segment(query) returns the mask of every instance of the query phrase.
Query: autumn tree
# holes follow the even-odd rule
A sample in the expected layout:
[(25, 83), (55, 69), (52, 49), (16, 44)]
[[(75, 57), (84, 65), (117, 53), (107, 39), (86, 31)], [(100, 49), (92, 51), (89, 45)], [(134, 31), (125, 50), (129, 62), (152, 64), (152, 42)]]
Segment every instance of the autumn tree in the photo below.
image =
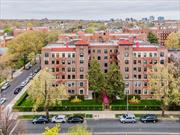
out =
[(162, 102), (162, 107), (161, 105), (162, 112), (162, 116), (164, 116), (166, 108), (167, 110), (170, 104), (173, 104), (180, 105), (180, 77), (175, 77), (174, 74), (174, 65), (171, 64), (163, 65), (158, 64), (158, 65), (151, 67), (153, 68), (148, 70), (149, 74), (148, 78), (149, 82), (149, 86), (153, 93), (154, 93), (154, 97)]
[(149, 32), (147, 36), (148, 41), (151, 43), (158, 43), (158, 39), (156, 35), (153, 33)]
[(68, 97), (66, 90), (66, 87), (63, 85), (62, 84), (58, 86), (53, 86), (55, 85), (54, 83), (55, 79), (54, 77), (47, 69), (43, 69), (42, 71), (41, 69), (40, 75), (33, 80), (31, 85), (28, 91), (28, 95), (30, 96), (34, 103), (33, 108), (34, 112), (35, 111), (43, 104), (44, 105), (44, 109), (46, 112), (46, 116), (49, 117), (49, 109), (50, 105), (52, 105), (56, 103), (57, 101), (61, 101), (63, 99)]
[(107, 89), (106, 88), (108, 95), (112, 98), (110, 99), (114, 99), (115, 100), (117, 95), (118, 97), (123, 98), (124, 96), (124, 83), (123, 78), (119, 70), (119, 67), (114, 63), (110, 65), (108, 71), (106, 75)]
[(24, 68), (26, 63), (34, 59), (37, 54), (41, 52), (41, 48), (46, 45), (50, 42), (56, 41), (58, 38), (58, 34), (53, 32), (48, 32), (32, 31), (28, 31), (19, 35), (8, 43), (7, 48), (8, 46), (8, 51), (9, 55), (13, 55), (14, 57), (13, 63), (16, 63), (17, 68), (19, 68), (24, 65)]
[(53, 127), (51, 128), (46, 128), (44, 133), (42, 134), (45, 135), (58, 135), (58, 134), (60, 131), (60, 125), (58, 124)]
[(180, 32), (174, 33), (174, 32), (170, 34), (169, 35), (165, 41), (165, 45), (166, 47), (171, 49), (176, 48), (180, 48)]
[(92, 133), (91, 132), (87, 130), (88, 129), (80, 125), (78, 125), (76, 126), (70, 127), (68, 130), (68, 135), (92, 135)]
[(94, 60), (91, 60), (90, 65), (88, 72), (88, 76), (89, 86), (90, 88), (89, 89), (94, 91), (96, 93), (100, 93), (104, 90), (105, 82), (105, 76), (101, 69), (101, 67), (97, 60), (96, 59), (92, 59)]

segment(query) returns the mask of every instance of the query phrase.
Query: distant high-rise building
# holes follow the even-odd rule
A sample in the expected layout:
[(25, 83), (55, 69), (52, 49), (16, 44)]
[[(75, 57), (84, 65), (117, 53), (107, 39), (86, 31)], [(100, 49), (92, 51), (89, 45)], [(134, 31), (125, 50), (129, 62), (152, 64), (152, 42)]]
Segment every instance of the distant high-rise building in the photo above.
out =
[(155, 17), (154, 16), (150, 16), (149, 19), (149, 21), (154, 21), (155, 19)]
[(166, 19), (162, 16), (159, 16), (158, 19), (158, 21), (164, 21)]

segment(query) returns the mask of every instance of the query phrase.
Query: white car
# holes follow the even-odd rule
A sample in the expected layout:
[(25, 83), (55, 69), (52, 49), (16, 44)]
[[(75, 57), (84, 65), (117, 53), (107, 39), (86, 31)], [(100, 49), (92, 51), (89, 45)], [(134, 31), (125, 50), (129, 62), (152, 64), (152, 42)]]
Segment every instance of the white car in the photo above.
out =
[(26, 85), (29, 81), (28, 77), (26, 80), (22, 82), (20, 86), (22, 87), (26, 86)]
[(66, 122), (66, 118), (65, 115), (57, 115), (53, 117), (52, 116), (51, 122), (56, 123), (65, 123)]
[(8, 82), (4, 83), (4, 84), (1, 88), (1, 90), (4, 90), (8, 88), (9, 86), (10, 88), (10, 86), (9, 82)]
[(126, 114), (125, 114), (121, 116), (120, 117), (120, 122), (123, 123), (136, 123), (135, 115), (130, 113)]
[(1, 105), (6, 102), (6, 98), (0, 98), (0, 105)]

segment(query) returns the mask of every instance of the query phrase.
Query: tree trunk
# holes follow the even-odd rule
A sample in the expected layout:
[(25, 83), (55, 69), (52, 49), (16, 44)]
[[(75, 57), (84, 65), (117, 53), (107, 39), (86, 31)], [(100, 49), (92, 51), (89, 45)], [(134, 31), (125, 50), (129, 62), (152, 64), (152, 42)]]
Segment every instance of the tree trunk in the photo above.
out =
[(165, 109), (163, 107), (162, 112), (162, 117), (166, 116), (165, 115)]
[(46, 116), (49, 118), (49, 102), (47, 101), (46, 100), (45, 107)]

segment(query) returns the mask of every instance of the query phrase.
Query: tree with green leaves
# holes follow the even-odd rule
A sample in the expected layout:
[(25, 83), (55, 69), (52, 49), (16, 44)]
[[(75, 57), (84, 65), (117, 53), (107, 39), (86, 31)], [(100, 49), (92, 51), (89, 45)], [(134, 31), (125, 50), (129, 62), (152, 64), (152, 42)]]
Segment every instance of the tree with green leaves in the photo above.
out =
[(46, 45), (50, 42), (56, 41), (58, 39), (58, 35), (57, 33), (49, 32), (31, 31), (30, 31), (23, 33), (19, 35), (8, 43), (7, 48), (8, 46), (8, 52), (9, 54), (14, 56), (14, 60), (12, 62), (16, 63), (17, 67), (18, 68), (22, 66), (25, 68), (25, 64), (30, 61), (34, 59), (37, 54), (41, 52), (41, 48)]
[(106, 75), (107, 88), (106, 90), (108, 94), (109, 97), (110, 95), (111, 99), (115, 100), (117, 95), (118, 97), (123, 98), (124, 98), (124, 89), (125, 87), (123, 78), (119, 70), (118, 64), (117, 66), (114, 62), (113, 65), (112, 63), (109, 67), (108, 73)]
[(46, 116), (49, 117), (49, 107), (54, 105), (58, 102), (59, 102), (64, 99), (68, 97), (67, 93), (66, 88), (64, 85), (54, 86), (55, 85), (54, 82), (55, 79), (53, 75), (47, 70), (49, 69), (43, 69), (42, 71), (41, 69), (40, 75), (32, 80), (32, 83), (30, 87), (27, 92), (28, 92), (28, 94), (33, 101), (33, 110), (35, 111), (42, 105), (44, 105), (44, 109), (46, 112)]
[(5, 33), (9, 35), (12, 35), (13, 33), (13, 29), (9, 27), (5, 27), (3, 31)]
[(60, 125), (58, 124), (53, 127), (51, 128), (46, 128), (44, 133), (42, 134), (45, 135), (58, 135), (58, 134), (60, 131)]
[(68, 135), (92, 135), (92, 133), (91, 132), (87, 130), (88, 129), (83, 126), (79, 125), (71, 127), (68, 129)]
[(101, 69), (101, 66), (96, 59), (92, 59), (90, 62), (90, 66), (88, 72), (88, 73), (89, 89), (94, 91), (96, 93), (101, 93), (105, 88), (105, 76)]
[(165, 41), (165, 46), (170, 49), (173, 49), (180, 48), (180, 32), (174, 33), (174, 32), (170, 34), (169, 35)]
[(148, 41), (151, 43), (158, 43), (158, 40), (157, 35), (153, 34), (155, 33), (149, 32), (147, 36)]
[(148, 78), (149, 82), (149, 86), (152, 91), (154, 94), (154, 98), (155, 98), (161, 101), (162, 103), (161, 110), (162, 108), (162, 116), (164, 116), (166, 110), (168, 109), (169, 105), (173, 104), (180, 105), (180, 77), (175, 77), (174, 74), (175, 74), (174, 65), (170, 64), (164, 65), (158, 64), (158, 65), (151, 67), (153, 68), (148, 70), (149, 74)]

